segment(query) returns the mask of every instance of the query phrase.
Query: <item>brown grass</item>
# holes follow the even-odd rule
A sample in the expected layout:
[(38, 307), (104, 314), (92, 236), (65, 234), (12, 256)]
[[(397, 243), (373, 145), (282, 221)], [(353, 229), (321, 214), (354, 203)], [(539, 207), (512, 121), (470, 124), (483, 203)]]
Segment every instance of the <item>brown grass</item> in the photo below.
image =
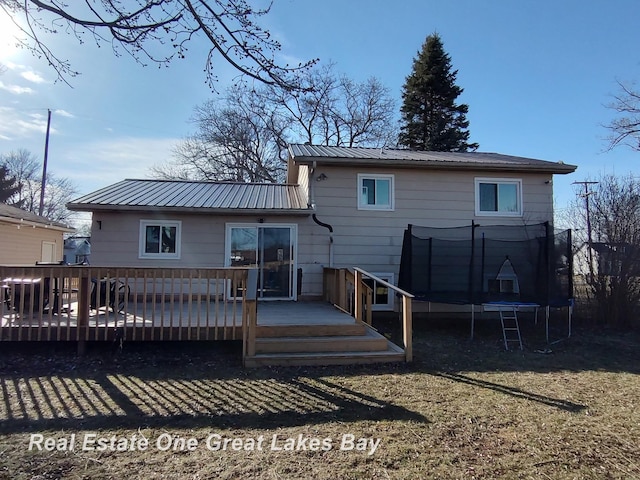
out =
[[(415, 335), (415, 363), (409, 365), (262, 369), (242, 370), (239, 344), (125, 344), (124, 351), (116, 356), (104, 345), (92, 345), (86, 358), (75, 358), (73, 345), (4, 344), (0, 358), (0, 479), (161, 479), (250, 478), (272, 479), (309, 478), (353, 479), (360, 478), (456, 478), (563, 479), (640, 478), (640, 354), (640, 335), (579, 330), (570, 341), (553, 346), (553, 353), (537, 353), (534, 343), (522, 352), (504, 352), (500, 342), (500, 331), (494, 322), (480, 323), (474, 343), (467, 340), (466, 322), (417, 323)], [(152, 441), (147, 451), (119, 452), (74, 451), (50, 452), (28, 451), (30, 435), (39, 433), (58, 440), (74, 433), (81, 439), (88, 433), (118, 437), (143, 436)], [(216, 433), (225, 438), (264, 438), (263, 450), (213, 452), (206, 448), (206, 438)], [(329, 451), (275, 451), (269, 447), (274, 434), (281, 448), (286, 438), (331, 439)], [(344, 434), (381, 440), (376, 453), (339, 450)], [(154, 442), (163, 435), (198, 441), (193, 451), (159, 451)], [(534, 331), (525, 333), (525, 338), (536, 338)]]

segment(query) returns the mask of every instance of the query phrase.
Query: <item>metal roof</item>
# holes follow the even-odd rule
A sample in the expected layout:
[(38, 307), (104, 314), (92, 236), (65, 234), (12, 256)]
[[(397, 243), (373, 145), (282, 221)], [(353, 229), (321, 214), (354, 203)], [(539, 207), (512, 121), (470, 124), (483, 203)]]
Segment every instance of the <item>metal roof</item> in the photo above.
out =
[(376, 166), (392, 166), (398, 168), (423, 168), (493, 170), (512, 171), (533, 171), (550, 173), (565, 174), (575, 171), (577, 167), (569, 164), (494, 153), (474, 152), (435, 152), (400, 149), (350, 147), (340, 147), (293, 144), (289, 146), (289, 152), (293, 161), (297, 163), (311, 163), (350, 166), (359, 166), (363, 165)]
[(112, 210), (167, 210), (206, 213), (255, 213), (308, 214), (307, 198), (297, 185), (192, 181), (166, 180), (143, 180), (127, 179), (79, 198), (67, 204), (67, 209), (81, 211)]

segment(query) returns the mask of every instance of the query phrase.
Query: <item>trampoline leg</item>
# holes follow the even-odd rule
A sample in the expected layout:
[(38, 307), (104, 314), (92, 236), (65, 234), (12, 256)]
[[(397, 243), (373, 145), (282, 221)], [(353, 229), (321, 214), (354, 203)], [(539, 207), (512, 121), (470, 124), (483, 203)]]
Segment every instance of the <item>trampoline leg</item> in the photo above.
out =
[(549, 343), (549, 322), (550, 312), (550, 308), (547, 304), (545, 311), (545, 325), (546, 341), (548, 345)]
[(473, 340), (474, 336), (474, 330), (475, 310), (475, 306), (473, 303), (471, 306), (471, 328), (470, 339)]

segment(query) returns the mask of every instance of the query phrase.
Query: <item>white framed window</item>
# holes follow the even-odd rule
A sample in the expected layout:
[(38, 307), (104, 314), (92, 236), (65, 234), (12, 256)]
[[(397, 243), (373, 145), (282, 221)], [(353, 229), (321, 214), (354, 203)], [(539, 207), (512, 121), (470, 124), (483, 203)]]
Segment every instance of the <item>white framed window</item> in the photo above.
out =
[[(365, 278), (364, 282), (372, 288), (372, 311), (393, 311), (395, 303), (395, 292), (386, 286), (377, 282), (370, 278)], [(380, 272), (376, 273), (371, 273), (381, 279), (386, 281), (391, 284), (395, 285), (393, 273), (384, 273)]]
[(522, 216), (522, 182), (520, 179), (496, 178), (475, 178), (475, 214), (478, 216)]
[(363, 210), (385, 210), (390, 211), (394, 210), (394, 176), (390, 174), (389, 175), (377, 174), (358, 174), (358, 209)]
[(181, 247), (181, 221), (174, 221), (140, 220), (139, 248), (139, 258), (170, 259), (179, 259)]

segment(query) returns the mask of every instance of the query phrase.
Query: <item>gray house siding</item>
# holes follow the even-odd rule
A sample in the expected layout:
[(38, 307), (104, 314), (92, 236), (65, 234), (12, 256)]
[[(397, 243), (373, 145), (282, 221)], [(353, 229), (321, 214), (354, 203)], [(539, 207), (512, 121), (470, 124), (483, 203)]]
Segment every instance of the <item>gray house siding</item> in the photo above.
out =
[[(320, 295), (322, 291), (322, 267), (328, 265), (329, 253), (329, 242), (327, 230), (318, 226), (309, 217), (287, 216), (224, 216), (178, 213), (159, 216), (143, 212), (94, 212), (92, 227), (92, 264), (101, 266), (162, 267), (222, 267), (225, 263), (225, 251), (226, 229), (228, 224), (244, 223), (265, 225), (274, 224), (297, 224), (297, 267), (302, 269), (301, 295)], [(149, 259), (139, 258), (140, 220), (150, 220), (181, 221), (181, 254), (179, 259)]]
[[(225, 265), (226, 232), (229, 224), (239, 223), (258, 225), (281, 224), (295, 225), (297, 232), (297, 268), (302, 270), (301, 295), (318, 297), (322, 292), (322, 267), (327, 266), (352, 268), (358, 266), (373, 273), (391, 274), (397, 282), (404, 231), (409, 224), (437, 227), (469, 226), (472, 221), (482, 225), (520, 225), (553, 221), (553, 174), (569, 174), (577, 167), (561, 163), (487, 153), (418, 152), (359, 148), (326, 147), (294, 145), (290, 147), (287, 184), (233, 184), (222, 182), (196, 182), (127, 180), (85, 196), (70, 204), (70, 209), (93, 212), (92, 241), (92, 264), (110, 266), (152, 266), (219, 267)], [(140, 220), (169, 220), (181, 222), (181, 248), (179, 259), (139, 258)], [(495, 207), (501, 213), (477, 215), (476, 190), (479, 179), (486, 183), (506, 184), (505, 193), (516, 184), (520, 208), (517, 214), (506, 214), (504, 209)], [(361, 191), (358, 174), (393, 176), (393, 206), (391, 210), (371, 209), (371, 199), (365, 199), (365, 208), (357, 207)], [(369, 179), (366, 187), (369, 194), (381, 185), (383, 197), (386, 184)], [(314, 220), (313, 216), (333, 229), (332, 233)], [(494, 208), (482, 205), (485, 212)]]
[[(368, 167), (355, 168), (347, 167), (321, 166), (314, 171), (313, 200), (319, 220), (331, 224), (334, 229), (334, 263), (336, 267), (349, 267), (358, 266), (372, 272), (384, 272), (393, 273), (397, 277), (400, 261), (403, 233), (408, 224), (442, 227), (469, 225), (473, 221), (482, 224), (520, 224), (553, 221), (553, 210), (551, 174), (512, 174), (478, 171), (451, 171), (395, 169)], [(487, 178), (521, 179), (522, 183), (522, 198), (523, 212), (521, 216), (475, 216), (475, 181), (476, 177)], [(390, 174), (394, 176), (395, 207), (393, 211), (359, 210), (357, 198), (358, 186), (358, 174)], [(314, 180), (323, 174), (326, 178), (320, 181)]]

